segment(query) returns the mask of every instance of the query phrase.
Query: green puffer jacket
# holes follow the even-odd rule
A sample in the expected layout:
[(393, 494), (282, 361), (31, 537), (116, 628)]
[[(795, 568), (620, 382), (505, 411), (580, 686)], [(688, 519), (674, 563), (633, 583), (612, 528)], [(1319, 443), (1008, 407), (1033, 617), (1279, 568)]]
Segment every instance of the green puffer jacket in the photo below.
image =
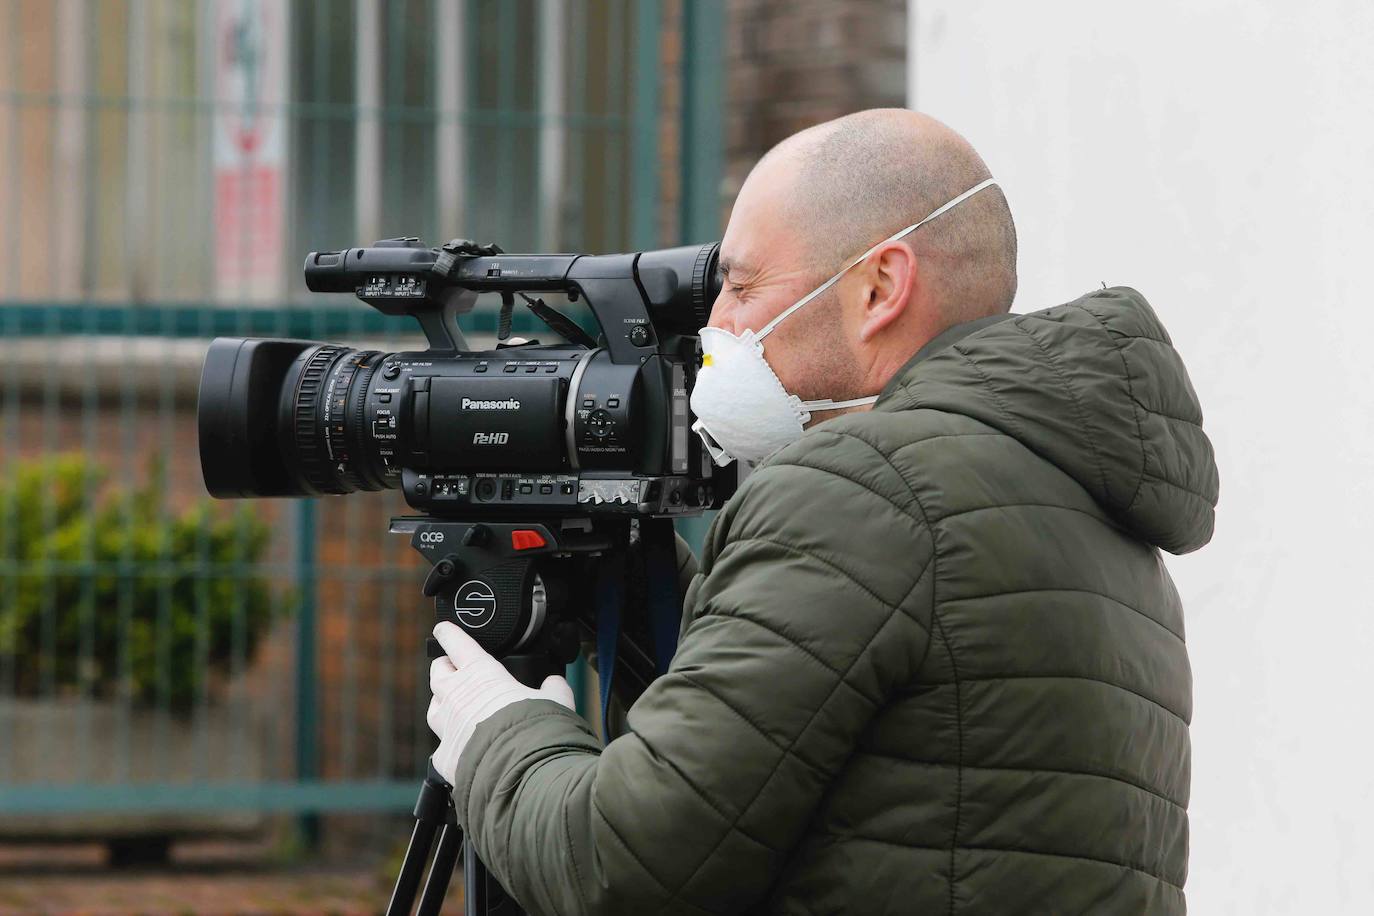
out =
[(461, 820), (493, 874), (534, 914), (765, 913), (964, 914), (1183, 913), (1187, 867), (1191, 684), (1180, 601), (1158, 551), (1193, 551), (1211, 538), (1218, 478), (1196, 398), (1181, 361), (1148, 303), (1134, 290), (1113, 287), (1045, 311), (956, 327), (931, 343), (890, 382), (873, 410), (827, 421), (774, 455), (748, 479), (714, 524), (686, 601), (688, 620), (673, 666), (630, 709), (630, 732), (601, 750), (582, 719), (546, 700), (516, 703), (482, 724), (460, 762), (454, 796)]

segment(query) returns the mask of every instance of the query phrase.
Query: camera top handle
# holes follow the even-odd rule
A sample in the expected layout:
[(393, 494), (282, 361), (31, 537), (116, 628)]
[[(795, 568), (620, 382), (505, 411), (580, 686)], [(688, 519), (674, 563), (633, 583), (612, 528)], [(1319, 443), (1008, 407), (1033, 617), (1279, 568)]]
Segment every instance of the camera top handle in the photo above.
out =
[(416, 238), (383, 240), (372, 247), (309, 253), (305, 265), (306, 286), (315, 292), (350, 292), (387, 315), (413, 315), (420, 323), (433, 352), (454, 352), (468, 349), (457, 318), (472, 310), (479, 292), (557, 291), (586, 299), (602, 331), (613, 363), (634, 365), (657, 350), (661, 338), (698, 333), (720, 288), (716, 270), (718, 243), (619, 255), (509, 254), (464, 240), (454, 240), (439, 248), (427, 248)]

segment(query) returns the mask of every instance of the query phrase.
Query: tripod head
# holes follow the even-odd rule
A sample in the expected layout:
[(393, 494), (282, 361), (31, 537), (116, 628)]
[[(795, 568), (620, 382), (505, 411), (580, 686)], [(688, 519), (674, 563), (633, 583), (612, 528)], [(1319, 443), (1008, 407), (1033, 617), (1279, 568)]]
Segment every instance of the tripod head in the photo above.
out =
[[(522, 681), (536, 686), (545, 674), (562, 669), (578, 657), (579, 627), (570, 609), (578, 581), (586, 574), (586, 561), (624, 545), (616, 530), (628, 525), (595, 527), (589, 519), (485, 521), (477, 522), (403, 516), (392, 520), (391, 532), (411, 535), (411, 546), (431, 564), (422, 587), (423, 595), (434, 598), (437, 619), (458, 624), (491, 655), (504, 661), (520, 657), (529, 660), (510, 669)], [(433, 659), (443, 653), (432, 636), (427, 642), (427, 655)], [(544, 672), (531, 682), (538, 670), (523, 671), (527, 665)]]
[[(674, 560), (647, 571), (649, 550), (644, 541), (654, 539), (658, 555), (674, 556), (671, 521), (620, 517), (465, 521), (414, 516), (392, 518), (391, 532), (410, 535), (410, 544), (431, 566), (422, 584), (422, 594), (435, 600), (436, 620), (456, 623), (525, 685), (534, 687), (576, 659), (581, 645), (601, 636), (608, 590), (627, 608), (641, 608), (648, 602), (649, 578), (674, 580), (656, 583), (660, 590), (666, 585), (677, 602)], [(616, 639), (615, 664), (617, 695), (637, 696), (662, 669), (660, 645), (666, 639), (642, 613), (629, 613)], [(432, 636), (427, 639), (426, 655), (437, 659), (444, 652)]]

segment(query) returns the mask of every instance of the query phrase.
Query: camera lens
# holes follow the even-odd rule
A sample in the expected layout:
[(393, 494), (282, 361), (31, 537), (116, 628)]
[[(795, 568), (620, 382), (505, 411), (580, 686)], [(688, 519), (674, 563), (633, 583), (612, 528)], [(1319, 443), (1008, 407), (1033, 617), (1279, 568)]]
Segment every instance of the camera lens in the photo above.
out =
[[(369, 418), (366, 409), (374, 376), (391, 354), (297, 340), (218, 338), (211, 343), (202, 372), (198, 411), (200, 458), (207, 490), (215, 497), (302, 496), (395, 488), (400, 482), (383, 459), (383, 443), (395, 443), (402, 431), (397, 428), (398, 414), (388, 408)], [(373, 429), (377, 422), (386, 423), (386, 429)]]

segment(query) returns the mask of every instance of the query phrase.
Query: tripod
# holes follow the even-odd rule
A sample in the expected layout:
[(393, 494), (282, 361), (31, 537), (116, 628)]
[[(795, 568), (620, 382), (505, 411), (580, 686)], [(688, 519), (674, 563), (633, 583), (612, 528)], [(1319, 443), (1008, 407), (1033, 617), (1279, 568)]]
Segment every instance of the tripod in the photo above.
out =
[[(473, 523), (423, 518), (392, 519), (391, 531), (412, 534), (412, 546), (432, 564), (421, 591), (436, 600), (437, 617), (459, 624), (521, 683), (534, 688), (578, 657), (581, 632), (591, 629), (597, 636), (604, 734), (612, 679), (619, 670), (635, 694), (664, 669), (677, 639), (670, 625), (677, 615), (673, 531), (671, 519), (642, 519), (635, 528), (647, 603), (658, 611), (648, 621), (638, 618), (621, 638), (621, 610), (634, 575), (627, 576), (626, 556), (631, 553), (632, 527), (628, 519), (598, 526), (585, 519), (549, 523), (514, 521)], [(386, 916), (409, 916), (432, 847), (434, 854), (416, 912), (417, 916), (439, 914), (459, 855), (464, 860), (464, 896), (466, 916), (524, 916), (525, 912), (491, 875), (458, 824), (450, 787), (430, 762), (413, 813), (416, 820), (388, 908)], [(594, 621), (573, 618), (571, 607), (596, 608)], [(427, 654), (432, 660), (444, 652), (432, 636), (427, 641)], [(656, 646), (653, 652), (642, 651), (647, 642)]]
[[(492, 876), (478, 857), (472, 844), (464, 842), (463, 832), (457, 823), (450, 787), (430, 762), (413, 813), (416, 821), (387, 910), (387, 916), (407, 916), (411, 911), (417, 889), (436, 836), (438, 840), (431, 866), (421, 894), (416, 916), (438, 916), (460, 853), (464, 861), (464, 905), (467, 916), (523, 916), (524, 912)], [(527, 686), (537, 686), (552, 670), (544, 656), (512, 656), (502, 660), (507, 669)]]

